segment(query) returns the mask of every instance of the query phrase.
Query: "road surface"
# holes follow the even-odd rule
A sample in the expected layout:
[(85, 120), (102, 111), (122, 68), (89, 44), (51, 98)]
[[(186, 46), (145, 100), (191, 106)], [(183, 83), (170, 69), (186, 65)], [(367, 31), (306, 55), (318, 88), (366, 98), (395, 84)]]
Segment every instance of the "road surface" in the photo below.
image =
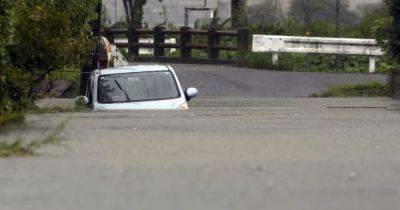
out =
[(227, 65), (201, 65), (179, 64), (170, 64), (176, 71), (183, 87), (187, 88), (192, 86), (198, 88), (201, 96), (216, 96), (220, 97), (225, 96), (248, 97), (309, 97), (311, 94), (321, 92), (332, 86), (347, 84), (356, 84), (362, 82), (370, 82), (374, 81), (382, 83), (386, 83), (387, 79), (385, 75), (377, 74), (362, 74), (340, 73), (295, 72), (258, 70), (247, 68), (243, 68)]
[(39, 150), (37, 156), (29, 157), (0, 159), (0, 210), (105, 210), (150, 209), (177, 210), (181, 209), (200, 210), (292, 210), (304, 209), (345, 210), (397, 210), (400, 206), (400, 111), (400, 102), (385, 98), (351, 99), (276, 99), (234, 98), (230, 97), (222, 98), (204, 97), (193, 101), (191, 110), (187, 112), (152, 112), (76, 113), (28, 115), (27, 124), (23, 130), (15, 129), (0, 135), (3, 140), (31, 136), (41, 139), (62, 122), (67, 122), (65, 129), (59, 135), (63, 146), (49, 145)]

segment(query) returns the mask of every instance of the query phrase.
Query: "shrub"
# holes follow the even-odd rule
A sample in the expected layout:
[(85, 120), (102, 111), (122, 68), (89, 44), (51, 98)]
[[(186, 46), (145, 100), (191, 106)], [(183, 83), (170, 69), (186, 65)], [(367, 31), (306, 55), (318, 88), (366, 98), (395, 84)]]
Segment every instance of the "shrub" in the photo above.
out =
[(51, 72), (61, 69), (65, 66), (74, 66), (78, 68), (89, 62), (91, 52), (95, 43), (92, 35), (90, 21), (95, 18), (95, 7), (98, 0), (70, 0), (58, 1), (42, 0), (36, 1), (18, 0), (14, 1), (4, 0), (0, 0), (0, 114), (21, 110), (36, 99), (32, 92), (36, 83), (43, 79)]
[(52, 1), (45, 0), (32, 2), (28, 3), (22, 0), (20, 0), (15, 9), (15, 32), (10, 49), (10, 54), (13, 58), (13, 65), (17, 68), (22, 69), (30, 74), (33, 78), (34, 82), (38, 79), (40, 79), (50, 72), (63, 68), (65, 66), (75, 66), (80, 67), (89, 62), (91, 50), (94, 46), (91, 37), (91, 27), (89, 23), (94, 17), (95, 0), (82, 0)]
[(7, 112), (12, 112), (20, 110), (26, 102), (27, 90), (25, 81), (28, 79), (25, 75), (23, 71), (14, 68), (9, 64), (10, 60), (8, 50), (8, 46), (13, 29), (12, 24), (12, 10), (13, 6), (11, 2), (7, 0), (0, 0), (0, 115), (1, 115)]
[(384, 85), (377, 82), (374, 82), (370, 83), (361, 83), (354, 85), (344, 85), (336, 86), (332, 87), (325, 91), (321, 93), (316, 93), (311, 96), (312, 97), (374, 97), (389, 96), (390, 94), (390, 89), (388, 85)]
[(268, 53), (249, 53), (238, 57), (238, 66), (245, 67), (255, 68), (258, 69), (279, 70), (293, 70), (294, 66), (293, 65), (293, 58), (291, 55), (287, 54), (281, 54), (279, 58), (279, 63), (276, 67), (272, 62), (272, 54)]

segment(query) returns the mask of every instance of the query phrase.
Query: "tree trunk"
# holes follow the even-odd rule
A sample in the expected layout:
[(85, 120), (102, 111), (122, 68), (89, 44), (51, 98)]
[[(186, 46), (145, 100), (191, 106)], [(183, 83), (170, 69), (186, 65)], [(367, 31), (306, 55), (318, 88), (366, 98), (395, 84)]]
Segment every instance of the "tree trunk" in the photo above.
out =
[(241, 0), (231, 0), (231, 18), (232, 28), (238, 28), (239, 26), (239, 14), (240, 16), (239, 12), (240, 8), (239, 9), (240, 3), (239, 5), (240, 1)]
[(142, 28), (143, 12), (143, 7), (146, 3), (146, 0), (123, 0), (125, 12), (126, 14), (126, 19), (129, 25), (134, 28), (139, 29), (137, 28)]

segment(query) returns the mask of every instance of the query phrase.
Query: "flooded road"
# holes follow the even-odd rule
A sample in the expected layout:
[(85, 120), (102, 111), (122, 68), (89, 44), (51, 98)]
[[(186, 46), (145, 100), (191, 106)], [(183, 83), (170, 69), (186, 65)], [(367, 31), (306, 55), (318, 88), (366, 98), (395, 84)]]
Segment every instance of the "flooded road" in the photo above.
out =
[(187, 112), (124, 112), (74, 113), (29, 115), (25, 130), (0, 136), (2, 138), (13, 138), (34, 135), (38, 138), (61, 123), (66, 122), (65, 128), (59, 135), (61, 145), (49, 145), (39, 150), (35, 156), (0, 159), (0, 210), (19, 210), (122, 209), (161, 209), (165, 210), (188, 209), (194, 210), (291, 209), (316, 209), (335, 210), (339, 209), (394, 210), (399, 209), (400, 189), (400, 121), (399, 102), (387, 98), (353, 99), (268, 99), (234, 98), (200, 98), (192, 102), (192, 109)]

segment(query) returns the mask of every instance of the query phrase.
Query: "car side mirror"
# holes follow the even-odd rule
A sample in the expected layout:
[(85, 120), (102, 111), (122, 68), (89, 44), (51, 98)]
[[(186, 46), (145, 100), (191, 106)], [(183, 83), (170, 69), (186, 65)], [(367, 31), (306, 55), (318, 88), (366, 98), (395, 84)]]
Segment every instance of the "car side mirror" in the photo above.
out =
[(190, 87), (192, 88), (188, 88), (185, 92), (187, 102), (188, 101), (189, 101), (193, 98), (197, 96), (198, 96), (198, 90), (196, 88)]

